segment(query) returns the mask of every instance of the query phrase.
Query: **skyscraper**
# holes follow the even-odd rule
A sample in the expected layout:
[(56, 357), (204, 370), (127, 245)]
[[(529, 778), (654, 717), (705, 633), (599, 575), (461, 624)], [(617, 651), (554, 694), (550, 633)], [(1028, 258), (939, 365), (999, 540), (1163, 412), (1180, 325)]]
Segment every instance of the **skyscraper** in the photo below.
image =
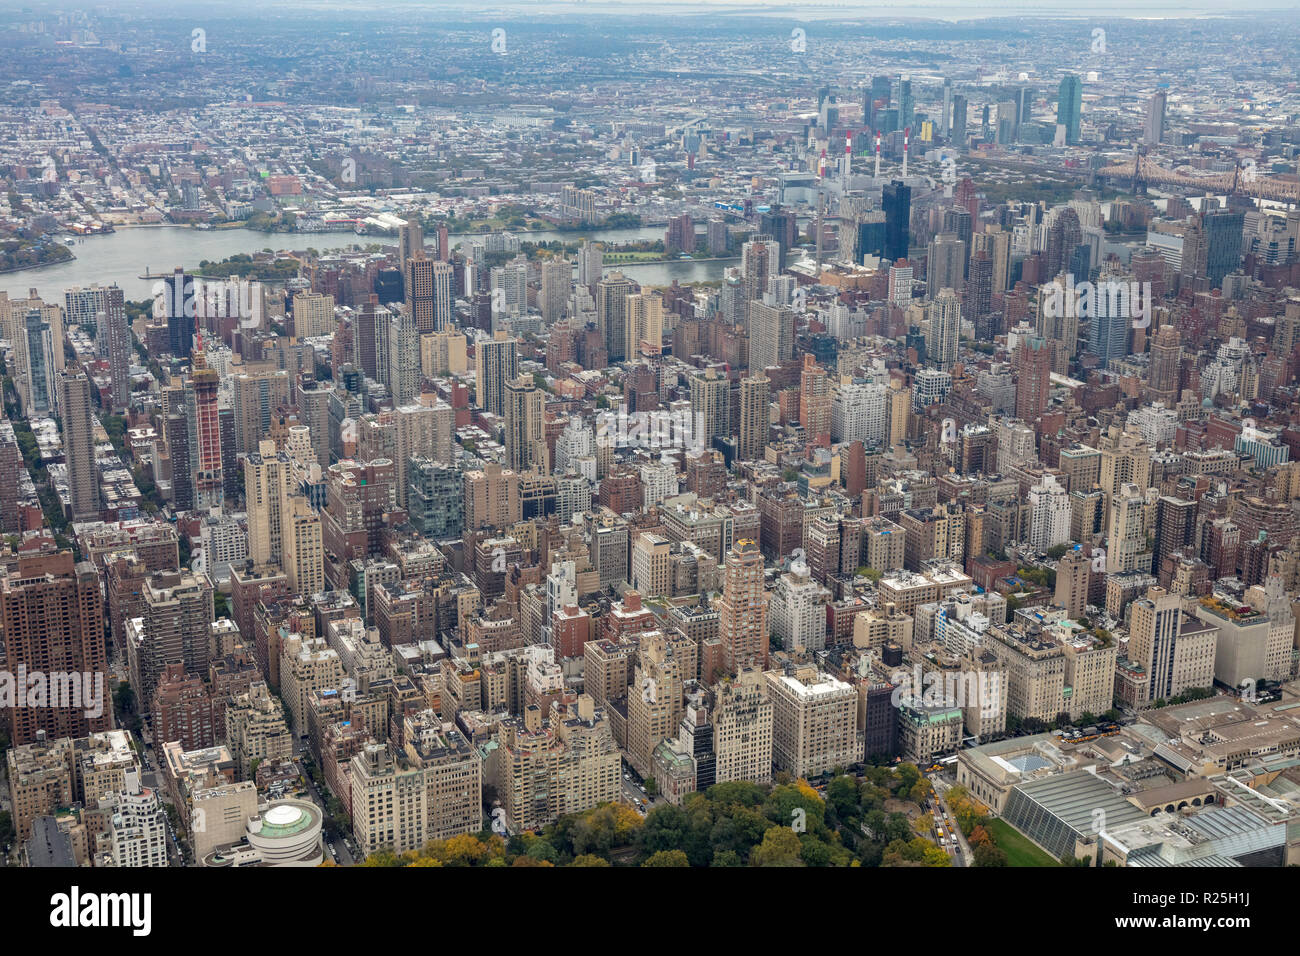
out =
[(602, 276), (603, 268), (603, 248), (599, 243), (594, 243), (589, 240), (583, 240), (578, 251), (578, 283), (585, 286), (594, 294), (596, 287)]
[(770, 423), (770, 382), (760, 371), (740, 381), (740, 417), (737, 456), (740, 461), (762, 459), (767, 446)]
[(1016, 383), (1016, 418), (1031, 424), (1046, 410), (1050, 393), (1051, 353), (1047, 346), (1047, 340), (1037, 336), (1023, 338), (1013, 354), (1012, 361)]
[(800, 422), (804, 429), (806, 441), (813, 442), (825, 436), (828, 440), (831, 432), (831, 396), (830, 384), (826, 371), (818, 365), (814, 356), (810, 354), (804, 354), (800, 385)]
[(479, 407), (498, 416), (504, 416), (506, 383), (518, 378), (517, 342), (501, 330), (490, 340), (479, 340), (476, 344), (476, 401)]
[(283, 556), (284, 525), (282, 511), (288, 493), (292, 464), (287, 454), (277, 452), (273, 441), (265, 440), (260, 443), (258, 452), (249, 454), (244, 460), (245, 491), (248, 531), (248, 555), (255, 565), (279, 565)]
[(1048, 228), (1044, 257), (1045, 263), (1045, 276), (1049, 281), (1055, 278), (1069, 266), (1071, 255), (1082, 240), (1082, 231), (1078, 215), (1074, 209), (1067, 206), (1057, 209)]
[[(18, 350), (19, 394), (24, 416), (33, 417), (57, 413), (59, 400), (57, 380), (58, 367), (56, 363), (54, 333), (44, 309), (34, 306), (24, 309), (18, 331)], [(59, 355), (63, 354), (60, 341), (57, 345)]]
[(193, 370), (186, 387), (186, 401), (190, 424), (190, 451), (194, 485), (195, 506), (201, 510), (222, 504), (224, 497), (223, 462), (218, 402), (219, 374), (207, 366), (205, 354), (201, 347), (193, 356)]
[(910, 79), (900, 76), (898, 83), (899, 121), (900, 128), (907, 128), (912, 126), (914, 117), (914, 103), (912, 91), (912, 83)]
[(547, 448), (544, 436), (544, 408), (543, 393), (538, 390), (531, 376), (524, 375), (508, 382), (505, 389), (505, 441), (506, 467), (520, 473), (536, 469), (547, 471)]
[(564, 314), (571, 292), (573, 268), (567, 257), (543, 262), (541, 266), (541, 283), (539, 303), (543, 321), (549, 325), (559, 320)]
[(1206, 252), (1206, 274), (1210, 281), (1211, 288), (1221, 288), (1224, 276), (1237, 270), (1241, 266), (1242, 239), (1244, 223), (1244, 213), (1240, 210), (1220, 209), (1207, 210), (1203, 218)]
[(769, 641), (767, 622), (767, 599), (764, 587), (764, 559), (757, 543), (748, 539), (738, 540), (725, 556), (723, 595), (717, 602), (719, 617), (719, 633), (723, 646), (723, 664), (728, 673), (735, 674), (743, 667), (766, 669), (768, 665)]
[(1142, 490), (1136, 484), (1126, 483), (1111, 500), (1108, 546), (1106, 552), (1106, 573), (1111, 574), (1121, 574), (1139, 569), (1139, 555), (1146, 541), (1143, 523), (1145, 500)]
[(597, 282), (596, 304), (597, 308), (597, 326), (603, 336), (609, 363), (622, 362), (628, 358), (626, 334), (627, 320), (627, 299), (632, 290), (631, 282), (620, 272), (615, 272)]
[[(390, 320), (387, 341), (388, 348), (387, 375), (386, 383), (396, 406), (414, 401), (419, 392), (421, 370), (420, 353), (420, 332), (416, 324), (416, 318), (407, 307), (395, 309)], [(418, 279), (418, 270), (412, 277)], [(418, 259), (413, 265), (421, 265)], [(428, 317), (433, 317), (431, 308)]]
[(659, 293), (638, 293), (627, 295), (625, 315), (626, 328), (625, 333), (625, 355), (629, 360), (638, 357), (643, 342), (655, 350), (662, 346), (664, 318), (663, 297)]
[(1016, 110), (1016, 124), (1017, 138), (1019, 138), (1020, 131), (1032, 118), (1032, 108), (1035, 97), (1035, 91), (1033, 87), (1026, 86), (1018, 89), (1015, 96)]
[(378, 327), (387, 323), (389, 315), (388, 310), (379, 303), (378, 296), (371, 294), (358, 311), (355, 322), (354, 345), (358, 364), (366, 377), (379, 380), (379, 357), (377, 346)]
[(405, 279), (410, 260), (424, 257), (424, 238), (422, 226), (417, 218), (412, 217), (399, 227), (398, 238), (398, 260)]
[(1173, 407), (1179, 396), (1180, 369), (1182, 352), (1179, 335), (1176, 327), (1172, 325), (1164, 325), (1159, 328), (1152, 341), (1151, 350), (1150, 375), (1148, 381), (1147, 392), (1152, 401), (1164, 402), (1167, 407)]
[(703, 422), (704, 432), (703, 438), (706, 443), (711, 443), (712, 437), (719, 435), (726, 436), (732, 433), (730, 425), (730, 382), (728, 378), (719, 374), (716, 367), (711, 366), (690, 375), (690, 399), (693, 422)]
[(991, 312), (992, 306), (993, 274), (994, 265), (991, 254), (986, 249), (981, 249), (971, 254), (968, 269), (969, 274), (965, 287), (965, 307), (975, 327), (975, 337), (977, 341), (991, 341), (998, 330), (991, 328), (989, 323), (984, 322)]
[(68, 468), (69, 494), (73, 521), (96, 520), (100, 517), (100, 499), (94, 452), (93, 429), (89, 381), (83, 373), (66, 370), (60, 374), (60, 386), (62, 397), (64, 450)]
[(1066, 617), (1077, 619), (1083, 616), (1087, 603), (1091, 565), (1091, 557), (1080, 545), (1061, 556), (1056, 569), (1057, 573), (1054, 598), (1056, 604), (1066, 609)]
[(764, 294), (768, 288), (768, 280), (773, 276), (780, 274), (780, 244), (767, 235), (759, 234), (750, 241), (745, 243), (742, 249), (741, 277), (742, 293), (742, 315), (747, 327), (753, 316), (753, 303), (763, 300)]
[(1167, 102), (1167, 92), (1158, 89), (1149, 100), (1144, 135), (1144, 143), (1148, 145), (1159, 145), (1163, 140)]
[(68, 675), (78, 679), (63, 689), (65, 694), (77, 699), (28, 700), (25, 691), (17, 706), (6, 707), (9, 739), (18, 747), (35, 741), (38, 729), (45, 731), (47, 739), (78, 738), (110, 728), (112, 701), (108, 675), (99, 574), (90, 562), (75, 563), (71, 550), (52, 553), (21, 555), (0, 581), (0, 621), (6, 641), (6, 669), (12, 674)]
[(164, 298), (169, 350), (172, 355), (181, 358), (187, 358), (191, 355), (195, 328), (195, 312), (198, 304), (194, 286), (196, 280), (186, 275), (181, 267), (177, 267), (171, 278), (164, 281), (165, 289)]
[(1068, 74), (1061, 79), (1058, 91), (1057, 121), (1058, 127), (1063, 127), (1065, 144), (1070, 145), (1078, 143), (1080, 135), (1080, 126), (1082, 91), (1082, 84), (1078, 75)]
[(749, 362), (751, 370), (758, 372), (769, 367), (779, 365), (794, 358), (794, 313), (789, 307), (768, 305), (757, 301), (751, 304), (750, 337), (750, 349)]
[(953, 97), (953, 116), (949, 138), (951, 143), (959, 147), (964, 146), (966, 137), (968, 100), (964, 95), (956, 94)]
[(1128, 656), (1131, 663), (1141, 665), (1147, 677), (1144, 699), (1139, 704), (1168, 698), (1192, 687), (1210, 687), (1213, 681), (1218, 627), (1206, 626), (1184, 614), (1181, 597), (1168, 593), (1163, 587), (1151, 586), (1145, 597), (1132, 602)]
[(417, 254), (405, 262), (405, 309), (412, 316), (416, 330), (421, 333), (436, 331), (435, 287), (434, 274), (436, 265), (450, 268), (448, 264), (437, 262), (426, 258), (421, 248)]
[(179, 411), (167, 413), (164, 426), (165, 438), (172, 467), (171, 498), (172, 506), (177, 512), (193, 510), (194, 506), (194, 478), (191, 468), (191, 460), (189, 436), (189, 425), (186, 415)]
[(886, 216), (886, 225), (884, 259), (894, 261), (906, 258), (908, 254), (910, 230), (910, 210), (911, 188), (900, 181), (894, 181), (883, 187), (882, 203)]
[(1154, 533), (1153, 572), (1159, 575), (1164, 557), (1180, 549), (1191, 548), (1197, 536), (1197, 502), (1163, 494), (1157, 501)]
[(966, 243), (960, 240), (955, 233), (945, 232), (936, 236), (929, 244), (927, 263), (927, 296), (933, 300), (944, 289), (950, 290), (960, 293), (963, 288), (963, 277), (966, 252)]
[(930, 310), (930, 334), (927, 338), (927, 350), (931, 362), (942, 371), (949, 371), (957, 361), (960, 338), (961, 312), (961, 300), (951, 288), (945, 288), (935, 297)]
[(89, 288), (68, 290), (65, 294), (66, 325), (94, 324), (95, 330), (96, 355), (107, 361), (109, 368), (113, 411), (125, 410), (130, 405), (130, 377), (131, 337), (125, 309), (123, 292), (117, 285), (105, 287), (93, 286)]

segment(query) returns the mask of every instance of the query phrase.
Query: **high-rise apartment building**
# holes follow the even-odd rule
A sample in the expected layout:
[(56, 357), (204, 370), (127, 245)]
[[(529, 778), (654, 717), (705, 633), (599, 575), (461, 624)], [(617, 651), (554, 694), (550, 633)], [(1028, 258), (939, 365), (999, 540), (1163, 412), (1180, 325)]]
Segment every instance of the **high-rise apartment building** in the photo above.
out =
[[(17, 746), (35, 741), (40, 730), (50, 738), (79, 737), (111, 727), (112, 700), (108, 674), (99, 574), (90, 562), (75, 563), (70, 550), (55, 553), (20, 555), (15, 564), (0, 580), (0, 619), (5, 641), (5, 665), (10, 674), (43, 674), (52, 681), (49, 691), (56, 692), (54, 699), (20, 701), (7, 710), (8, 737)], [(62, 686), (52, 682), (61, 675)]]
[(710, 366), (703, 370), (693, 372), (689, 378), (692, 421), (703, 423), (704, 434), (700, 437), (711, 443), (712, 436), (733, 434), (730, 425), (731, 400), (730, 395), (730, 380), (719, 372), (715, 366)]
[(304, 291), (293, 295), (293, 329), (295, 336), (301, 339), (330, 335), (335, 331), (334, 296)]
[(549, 473), (548, 454), (544, 431), (544, 394), (538, 390), (531, 376), (522, 376), (506, 383), (504, 408), (506, 467), (520, 473), (536, 469)]
[(730, 681), (725, 681), (715, 687), (715, 705), (712, 715), (715, 782), (746, 781), (761, 784), (770, 783), (772, 778), (774, 709), (762, 671), (756, 668), (744, 668)]
[(950, 288), (945, 288), (936, 295), (930, 307), (930, 333), (927, 337), (927, 359), (941, 371), (948, 371), (956, 364), (960, 339), (961, 317), (961, 298)]
[(63, 434), (68, 476), (70, 505), (74, 521), (97, 520), (100, 515), (100, 502), (99, 485), (94, 453), (93, 426), (89, 381), (84, 373), (66, 370), (59, 375), (63, 420)]
[(857, 691), (850, 685), (812, 666), (800, 666), (789, 671), (773, 670), (765, 674), (769, 698), (773, 706), (773, 760), (777, 769), (786, 771), (796, 778), (808, 778), (859, 762), (863, 756), (863, 741), (857, 731)]
[(764, 586), (764, 559), (757, 542), (742, 538), (726, 553), (723, 574), (724, 583), (722, 596), (717, 602), (719, 617), (719, 636), (723, 645), (723, 665), (729, 673), (735, 674), (743, 667), (767, 668), (769, 654), (768, 603)]
[(283, 506), (289, 493), (292, 462), (286, 453), (276, 451), (274, 441), (265, 440), (260, 443), (258, 452), (249, 455), (244, 462), (245, 490), (248, 530), (248, 552), (255, 565), (279, 564), (283, 555)]
[(1139, 703), (1144, 704), (1171, 697), (1191, 688), (1207, 688), (1213, 686), (1218, 628), (1187, 615), (1183, 608), (1183, 599), (1157, 586), (1151, 586), (1144, 597), (1132, 602), (1128, 662), (1142, 670), (1145, 696)]
[(479, 340), (475, 347), (476, 375), (476, 402), (480, 408), (500, 417), (504, 415), (507, 383), (519, 377), (517, 342), (503, 331), (495, 333), (491, 340)]
[(793, 311), (785, 306), (770, 305), (760, 301), (753, 301), (749, 307), (750, 352), (749, 357), (750, 369), (757, 373), (771, 367), (780, 365), (794, 358), (795, 332), (795, 317)]
[(630, 360), (640, 354), (642, 342), (649, 346), (652, 354), (662, 347), (664, 319), (663, 297), (658, 294), (640, 293), (627, 296), (625, 315), (626, 326), (625, 357)]
[(564, 316), (566, 308), (572, 290), (573, 264), (566, 258), (545, 261), (541, 265), (541, 280), (539, 304), (543, 320), (549, 326)]
[(955, 233), (940, 233), (929, 243), (926, 270), (926, 285), (928, 297), (933, 300), (945, 289), (960, 293), (964, 287), (964, 274), (968, 243), (960, 239)]
[(632, 357), (627, 349), (627, 320), (628, 298), (632, 290), (632, 283), (620, 272), (615, 272), (596, 283), (597, 328), (601, 332), (610, 364), (620, 362)]
[(804, 354), (800, 385), (800, 422), (803, 427), (805, 438), (811, 442), (831, 435), (832, 399), (830, 380), (825, 370), (818, 365), (815, 357), (810, 354)]
[(742, 379), (740, 385), (740, 416), (737, 453), (738, 460), (745, 461), (762, 459), (768, 444), (770, 424), (770, 382), (760, 371), (749, 377)]

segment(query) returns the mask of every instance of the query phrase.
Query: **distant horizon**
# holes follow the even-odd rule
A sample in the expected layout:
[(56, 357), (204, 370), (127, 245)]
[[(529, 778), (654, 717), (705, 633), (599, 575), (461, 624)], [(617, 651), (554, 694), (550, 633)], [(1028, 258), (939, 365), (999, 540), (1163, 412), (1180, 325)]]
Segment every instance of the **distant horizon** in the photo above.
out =
[[(115, 12), (124, 13), (162, 8), (173, 15), (219, 11), (234, 16), (247, 14), (278, 15), (297, 11), (339, 14), (405, 14), (421, 10), (435, 10), (483, 18), (524, 13), (541, 18), (552, 19), (574, 15), (620, 17), (629, 19), (656, 18), (663, 7), (671, 7), (678, 16), (724, 15), (728, 18), (747, 15), (765, 20), (781, 17), (832, 22), (901, 21), (943, 23), (984, 22), (1032, 18), (1069, 21), (1127, 20), (1136, 21), (1244, 20), (1300, 11), (1300, 0), (1253, 0), (1247, 6), (1211, 0), (1192, 6), (1175, 0), (1146, 0), (1137, 4), (1124, 0), (1099, 0), (1086, 13), (1063, 0), (909, 0), (872, 4), (818, 0), (658, 0), (652, 7), (638, 0), (495, 0), (486, 5), (458, 0), (240, 0), (116, 0)], [(97, 0), (72, 0), (50, 4), (47, 10), (92, 9), (101, 5)], [(0, 0), (0, 11), (18, 13), (30, 9), (30, 0)]]

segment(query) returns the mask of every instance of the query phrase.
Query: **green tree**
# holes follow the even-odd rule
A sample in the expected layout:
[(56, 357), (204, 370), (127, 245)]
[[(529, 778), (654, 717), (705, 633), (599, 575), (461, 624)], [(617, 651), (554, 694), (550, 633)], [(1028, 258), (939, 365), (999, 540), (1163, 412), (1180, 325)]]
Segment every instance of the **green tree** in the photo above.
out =
[(788, 826), (773, 826), (767, 830), (761, 843), (752, 851), (750, 859), (751, 865), (763, 867), (778, 867), (803, 866), (802, 852), (803, 848), (799, 838)]
[(677, 849), (656, 852), (642, 863), (642, 867), (689, 867), (689, 862), (684, 852)]
[(647, 858), (659, 852), (666, 851), (681, 847), (686, 840), (690, 829), (690, 821), (682, 807), (671, 804), (661, 804), (650, 811), (646, 817), (640, 833), (640, 847), (643, 857)]
[(994, 845), (985, 843), (975, 847), (973, 852), (974, 858), (974, 867), (1006, 867), (1008, 863), (1007, 857), (1004, 851)]

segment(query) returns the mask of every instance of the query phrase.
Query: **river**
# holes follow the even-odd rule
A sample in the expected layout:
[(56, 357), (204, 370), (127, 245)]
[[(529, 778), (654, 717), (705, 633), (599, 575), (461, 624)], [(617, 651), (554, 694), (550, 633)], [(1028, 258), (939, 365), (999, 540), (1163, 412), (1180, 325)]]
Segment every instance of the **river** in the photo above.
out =
[[(47, 301), (61, 301), (64, 290), (79, 286), (118, 284), (129, 301), (152, 298), (154, 281), (137, 278), (144, 273), (168, 272), (178, 266), (196, 268), (202, 260), (217, 261), (238, 253), (252, 253), (269, 248), (277, 251), (339, 248), (356, 243), (395, 243), (392, 236), (358, 236), (351, 233), (264, 233), (249, 229), (203, 230), (179, 226), (124, 227), (111, 234), (82, 238), (69, 245), (76, 259), (47, 267), (22, 270), (0, 275), (0, 288), (12, 298), (25, 296), (32, 287)], [(613, 265), (643, 285), (669, 285), (675, 278), (683, 283), (721, 279), (724, 267), (733, 263), (680, 261)], [(607, 243), (663, 238), (664, 226), (644, 226), (579, 233), (547, 231), (517, 233), (523, 240), (576, 242), (586, 236)], [(452, 235), (453, 245), (471, 236)]]

